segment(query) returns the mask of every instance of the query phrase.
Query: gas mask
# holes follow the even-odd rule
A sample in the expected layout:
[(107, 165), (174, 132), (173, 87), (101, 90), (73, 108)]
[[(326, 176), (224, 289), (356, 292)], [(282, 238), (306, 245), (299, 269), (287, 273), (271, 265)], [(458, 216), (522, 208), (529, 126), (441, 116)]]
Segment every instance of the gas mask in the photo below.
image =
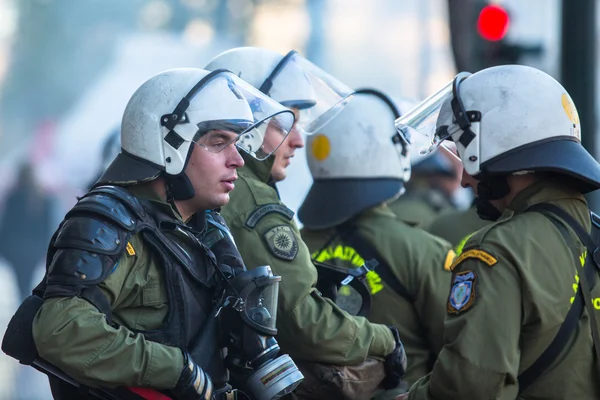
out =
[(262, 266), (249, 271), (242, 272), (228, 280), (222, 302), (222, 308), (218, 314), (220, 330), (223, 342), (222, 346), (227, 348), (226, 365), (231, 373), (234, 385), (247, 392), (253, 398), (260, 400), (277, 399), (293, 391), (304, 378), (288, 354), (278, 356), (280, 348), (274, 337), (277, 333), (276, 320), (280, 276), (274, 276), (269, 266)]
[(317, 269), (318, 273), (318, 279), (316, 287), (321, 293), (325, 297), (329, 298), (334, 302), (343, 310), (354, 316), (366, 316), (370, 310), (371, 302), (371, 296), (370, 291), (366, 282), (367, 274), (375, 269), (378, 263), (375, 259), (370, 260), (364, 263), (361, 267), (355, 268), (348, 268), (342, 267), (332, 264), (317, 261), (313, 259), (313, 263)]

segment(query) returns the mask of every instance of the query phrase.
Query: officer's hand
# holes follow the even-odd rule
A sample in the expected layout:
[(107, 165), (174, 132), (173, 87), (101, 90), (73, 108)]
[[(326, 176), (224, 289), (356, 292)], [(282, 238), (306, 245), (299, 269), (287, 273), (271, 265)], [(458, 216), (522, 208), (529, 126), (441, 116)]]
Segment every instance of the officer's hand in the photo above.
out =
[(179, 380), (176, 386), (172, 391), (176, 399), (181, 400), (214, 400), (212, 383), (209, 376), (197, 365), (193, 362), (188, 354), (184, 352), (184, 366)]
[(383, 389), (391, 389), (397, 387), (400, 383), (406, 371), (407, 363), (405, 351), (401, 341), (397, 328), (393, 326), (388, 326), (392, 332), (396, 343), (396, 347), (392, 353), (385, 357), (384, 366), (385, 366), (386, 376), (382, 383)]

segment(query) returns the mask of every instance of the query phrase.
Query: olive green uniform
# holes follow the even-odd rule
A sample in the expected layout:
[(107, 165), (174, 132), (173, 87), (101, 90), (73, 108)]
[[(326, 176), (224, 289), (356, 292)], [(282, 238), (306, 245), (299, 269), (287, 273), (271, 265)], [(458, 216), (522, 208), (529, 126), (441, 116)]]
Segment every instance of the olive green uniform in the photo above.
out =
[[(112, 310), (112, 318), (120, 327), (115, 328), (107, 323), (105, 316), (86, 300), (76, 297), (58, 297), (46, 299), (35, 317), (33, 325), (33, 337), (40, 356), (60, 368), (80, 383), (91, 387), (146, 386), (161, 389), (171, 389), (175, 387), (183, 368), (183, 352), (178, 348), (146, 340), (142, 334), (134, 333), (128, 329), (151, 330), (160, 328), (169, 310), (166, 285), (158, 259), (151, 251), (139, 233), (129, 240), (130, 244), (111, 274), (98, 286), (109, 302)], [(181, 219), (169, 204), (162, 202), (150, 193), (131, 188), (131, 192), (141, 197), (151, 199), (153, 204), (164, 212)]]
[(397, 199), (388, 204), (391, 210), (403, 221), (414, 226), (424, 227), (431, 223), (436, 216), (455, 209), (450, 201), (441, 191), (422, 184), (418, 182), (411, 181), (407, 188), (406, 192)]
[(468, 210), (457, 210), (448, 212), (438, 216), (427, 226), (424, 229), (434, 235), (442, 238), (450, 242), (455, 248), (455, 253), (460, 254), (464, 245), (469, 237), (478, 230), (491, 223), (491, 221), (481, 219), (478, 215), (475, 206), (471, 206)]
[[(397, 294), (389, 285), (382, 281), (376, 271), (368, 273), (367, 280), (372, 298), (371, 308), (368, 317), (369, 321), (397, 326), (407, 354), (408, 368), (405, 380), (411, 383), (427, 374), (431, 369), (433, 362), (443, 343), (443, 325), (446, 312), (445, 306), (451, 275), (448, 269), (453, 259), (454, 253), (448, 243), (432, 236), (421, 229), (412, 227), (401, 221), (384, 205), (364, 211), (355, 220), (356, 228), (359, 235), (371, 245), (389, 266), (391, 271), (403, 287), (404, 295)], [(362, 265), (364, 261), (358, 252), (336, 236), (334, 229), (320, 230), (311, 230), (304, 228), (301, 233), (316, 261), (350, 268)]]
[(278, 333), (276, 338), (283, 350), (293, 358), (305, 361), (344, 365), (358, 364), (370, 356), (383, 358), (394, 350), (395, 344), (391, 331), (385, 326), (370, 323), (366, 318), (349, 316), (330, 300), (322, 297), (315, 288), (318, 274), (311, 260), (308, 249), (302, 240), (291, 211), (282, 204), (275, 189), (268, 184), (273, 157), (262, 163), (245, 156), (246, 165), (238, 170), (239, 178), (228, 205), (223, 208), (221, 214), (227, 222), (248, 270), (263, 265), (270, 265), (275, 274), (282, 276), (279, 292), (277, 323)]
[[(586, 310), (579, 323), (579, 330), (553, 364), (548, 367), (545, 373), (518, 397), (518, 375), (533, 364), (553, 340), (569, 309), (577, 286), (581, 260), (576, 260), (559, 231), (549, 218), (540, 213), (526, 210), (534, 204), (551, 203), (563, 209), (590, 231), (589, 212), (584, 197), (578, 193), (545, 181), (540, 181), (519, 193), (499, 221), (480, 230), (467, 241), (462, 254), (453, 264), (453, 281), (447, 306), (448, 314), (445, 324), (445, 343), (431, 374), (414, 384), (409, 395), (410, 400), (483, 399), (600, 399), (600, 372), (595, 365), (589, 318)], [(600, 295), (600, 287), (598, 283), (592, 293), (593, 304)], [(574, 232), (569, 229), (575, 243), (580, 243)], [(576, 251), (581, 254), (584, 250), (582, 244)]]

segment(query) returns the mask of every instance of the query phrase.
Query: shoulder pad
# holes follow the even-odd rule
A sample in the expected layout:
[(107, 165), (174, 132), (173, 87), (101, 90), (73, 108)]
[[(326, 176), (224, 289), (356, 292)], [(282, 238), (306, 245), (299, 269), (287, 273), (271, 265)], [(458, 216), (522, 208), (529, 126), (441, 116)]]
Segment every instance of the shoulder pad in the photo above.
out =
[(127, 205), (129, 209), (135, 213), (139, 218), (144, 218), (147, 214), (144, 208), (138, 198), (134, 196), (126, 189), (122, 187), (106, 185), (107, 186), (100, 186), (93, 189), (89, 194), (93, 194), (100, 193), (108, 195), (114, 198), (119, 200), (123, 203)]
[(52, 245), (55, 248), (73, 248), (108, 255), (116, 255), (124, 249), (123, 244), (131, 234), (129, 232), (125, 232), (117, 226), (107, 221), (103, 221), (92, 216), (72, 216), (66, 219), (57, 232), (56, 238)]
[(69, 212), (66, 217), (67, 218), (83, 212), (89, 215), (89, 213), (98, 215), (114, 223), (124, 229), (131, 231), (136, 227), (137, 219), (145, 217), (145, 212), (140, 202), (126, 190), (122, 188), (113, 186), (101, 186), (94, 189), (81, 198), (78, 202)]
[(250, 214), (245, 223), (246, 227), (251, 228), (255, 228), (259, 221), (268, 214), (275, 213), (279, 214), (290, 220), (294, 217), (294, 212), (282, 204), (272, 203), (259, 206)]
[[(96, 284), (103, 281), (110, 273), (125, 250), (132, 248), (128, 241), (133, 233), (123, 229), (115, 224), (90, 215), (72, 216), (63, 222), (56, 234), (48, 254), (48, 268), (47, 291), (64, 290), (78, 286), (87, 286)], [(135, 255), (135, 252), (127, 251), (131, 255)]]

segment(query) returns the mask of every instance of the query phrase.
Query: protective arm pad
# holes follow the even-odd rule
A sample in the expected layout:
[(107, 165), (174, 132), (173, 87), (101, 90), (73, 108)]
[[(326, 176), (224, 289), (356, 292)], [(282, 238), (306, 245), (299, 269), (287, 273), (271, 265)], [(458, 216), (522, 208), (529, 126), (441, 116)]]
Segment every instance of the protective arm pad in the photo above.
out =
[(179, 380), (176, 386), (172, 391), (175, 396), (178, 400), (210, 400), (214, 399), (212, 382), (210, 378), (199, 366), (195, 364), (187, 353), (184, 353), (184, 366)]

